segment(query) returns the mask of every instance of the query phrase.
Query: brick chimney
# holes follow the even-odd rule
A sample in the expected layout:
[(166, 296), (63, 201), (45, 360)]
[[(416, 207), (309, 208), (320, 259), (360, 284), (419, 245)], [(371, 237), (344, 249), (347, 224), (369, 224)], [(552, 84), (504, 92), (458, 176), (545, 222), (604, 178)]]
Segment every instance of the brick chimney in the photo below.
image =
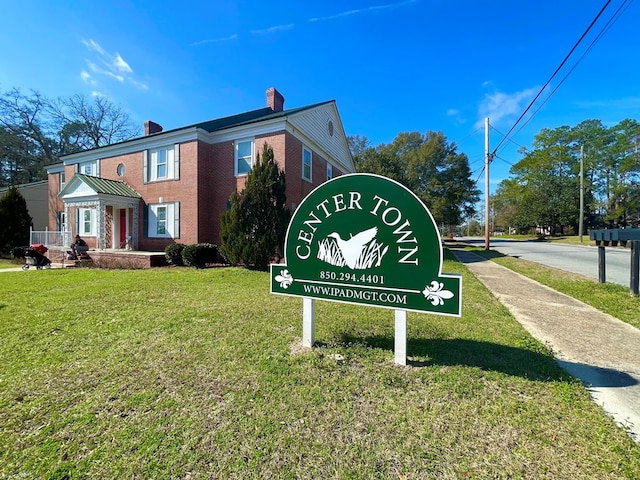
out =
[(271, 108), (275, 112), (279, 112), (283, 111), (284, 107), (284, 102), (285, 100), (281, 93), (276, 90), (273, 86), (266, 91), (267, 101), (267, 106)]
[(163, 127), (160, 125), (154, 122), (149, 120), (144, 122), (144, 128), (145, 136), (148, 136), (154, 134), (159, 133), (163, 131)]

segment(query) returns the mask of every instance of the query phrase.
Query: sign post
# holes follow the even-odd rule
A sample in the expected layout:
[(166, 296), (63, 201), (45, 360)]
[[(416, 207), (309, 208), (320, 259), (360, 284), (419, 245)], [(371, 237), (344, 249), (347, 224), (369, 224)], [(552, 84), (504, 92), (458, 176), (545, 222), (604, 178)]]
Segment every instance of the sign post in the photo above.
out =
[(315, 342), (315, 299), (305, 297), (303, 300), (303, 346), (308, 347), (312, 347)]
[(443, 254), (440, 234), (431, 214), (418, 197), (405, 187), (394, 181), (374, 174), (352, 174), (334, 178), (312, 191), (299, 206), (291, 219), (285, 239), (285, 263), (271, 266), (271, 293), (303, 297), (303, 344), (308, 347), (314, 344), (315, 312), (313, 299), (373, 306), (395, 310), (395, 362), (402, 365), (406, 365), (406, 312), (411, 311), (453, 316), (461, 316), (461, 276), (441, 273)]
[(394, 360), (396, 364), (405, 366), (407, 363), (407, 312), (404, 310), (395, 310), (395, 326), (394, 349)]

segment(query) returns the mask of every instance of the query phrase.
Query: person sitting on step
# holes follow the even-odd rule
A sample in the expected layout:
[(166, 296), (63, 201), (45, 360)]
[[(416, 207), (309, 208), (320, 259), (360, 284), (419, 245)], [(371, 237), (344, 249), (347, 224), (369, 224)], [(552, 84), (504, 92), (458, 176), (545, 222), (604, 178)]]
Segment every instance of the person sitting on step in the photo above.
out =
[(85, 255), (89, 248), (86, 242), (78, 235), (75, 236), (75, 242), (71, 244), (71, 248), (77, 259)]

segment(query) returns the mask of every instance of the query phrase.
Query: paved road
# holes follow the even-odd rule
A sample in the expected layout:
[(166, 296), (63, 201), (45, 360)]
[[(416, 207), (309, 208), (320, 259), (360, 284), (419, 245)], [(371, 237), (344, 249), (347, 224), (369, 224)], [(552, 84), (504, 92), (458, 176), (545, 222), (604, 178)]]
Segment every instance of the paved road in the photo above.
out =
[[(575, 273), (598, 279), (597, 249), (586, 237), (584, 245), (571, 245), (532, 241), (522, 241), (491, 239), (490, 245), (491, 249), (503, 254), (523, 259)], [(630, 287), (630, 248), (607, 247), (605, 255), (606, 259), (606, 281)], [(484, 239), (477, 237), (464, 237), (460, 239), (484, 247)]]

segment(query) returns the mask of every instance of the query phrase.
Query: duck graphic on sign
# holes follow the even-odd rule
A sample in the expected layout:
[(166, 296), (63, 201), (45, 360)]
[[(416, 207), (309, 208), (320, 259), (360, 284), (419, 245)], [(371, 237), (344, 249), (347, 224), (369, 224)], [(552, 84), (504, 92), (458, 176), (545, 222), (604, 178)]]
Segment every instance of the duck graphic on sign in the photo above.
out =
[(380, 266), (382, 260), (389, 247), (381, 243), (376, 242), (375, 238), (378, 230), (378, 227), (373, 227), (356, 234), (345, 240), (336, 232), (332, 232), (323, 240), (319, 244), (317, 258), (331, 265), (340, 267), (345, 265), (352, 270), (359, 270), (371, 268), (373, 266)]
[(419, 198), (401, 184), (381, 176), (370, 174), (352, 174), (334, 178), (312, 191), (299, 206), (290, 221), (285, 240), (285, 262), (271, 267), (271, 293), (390, 308), (461, 316), (461, 276), (441, 273), (443, 258), (441, 238), (432, 215)]

